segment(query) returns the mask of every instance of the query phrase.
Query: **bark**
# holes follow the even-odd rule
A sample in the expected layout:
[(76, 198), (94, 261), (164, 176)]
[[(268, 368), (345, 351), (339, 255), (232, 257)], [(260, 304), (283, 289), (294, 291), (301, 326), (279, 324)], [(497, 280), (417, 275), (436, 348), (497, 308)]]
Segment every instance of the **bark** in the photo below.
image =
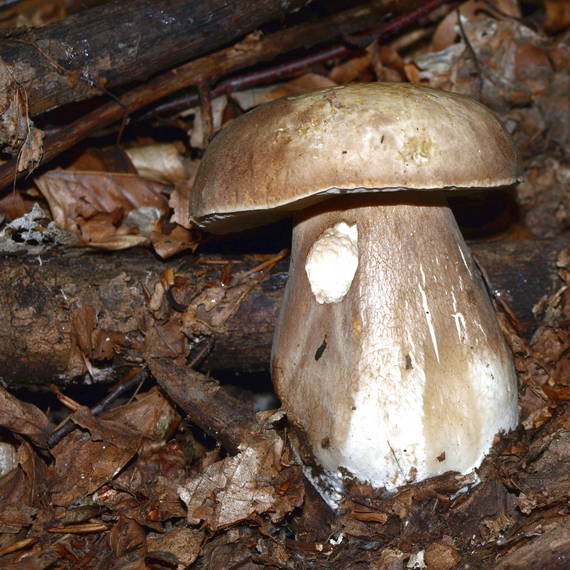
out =
[(11, 80), (25, 90), (30, 114), (34, 116), (63, 104), (102, 94), (101, 86), (107, 89), (124, 84), (143, 80), (160, 71), (213, 50), (255, 29), (268, 21), (277, 19), (306, 5), (309, 0), (250, 0), (239, 2), (220, 0), (117, 0), (86, 10), (63, 20), (4, 39), (0, 47), (0, 62), (9, 67)]
[[(269, 270), (247, 275), (260, 261), (252, 256), (230, 259), (190, 256), (168, 262), (160, 261), (148, 251), (130, 251), (112, 254), (96, 253), (74, 257), (57, 255), (28, 258), (3, 258), (0, 280), (0, 378), (10, 386), (31, 386), (53, 382), (61, 383), (82, 376), (88, 369), (95, 380), (112, 380), (112, 374), (154, 358), (193, 359), (198, 339), (212, 337), (214, 346), (203, 365), (204, 370), (268, 371), (272, 335), (287, 276), (288, 260), (283, 260)], [(486, 277), (491, 292), (509, 307), (516, 319), (520, 333), (528, 339), (541, 321), (531, 310), (543, 296), (551, 294), (558, 287), (556, 261), (559, 252), (570, 245), (569, 236), (550, 241), (499, 241), (469, 244)], [(162, 277), (166, 268), (173, 268), (176, 286), (167, 294)]]
[(178, 366), (166, 359), (155, 359), (149, 363), (150, 370), (160, 386), (165, 392), (188, 416), (192, 421), (211, 437), (221, 442), (230, 453), (237, 453), (239, 444), (246, 441), (256, 423), (251, 404), (237, 399), (229, 394), (213, 379), (186, 366)]

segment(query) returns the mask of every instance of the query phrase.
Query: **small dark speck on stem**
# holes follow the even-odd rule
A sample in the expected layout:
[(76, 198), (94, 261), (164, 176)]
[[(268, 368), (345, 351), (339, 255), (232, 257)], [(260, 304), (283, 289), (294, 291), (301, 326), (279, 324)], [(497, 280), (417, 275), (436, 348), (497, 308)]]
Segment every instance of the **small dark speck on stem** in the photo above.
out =
[(325, 337), (322, 342), (322, 343), (316, 351), (315, 354), (315, 360), (318, 361), (322, 356), (327, 346), (326, 337)]

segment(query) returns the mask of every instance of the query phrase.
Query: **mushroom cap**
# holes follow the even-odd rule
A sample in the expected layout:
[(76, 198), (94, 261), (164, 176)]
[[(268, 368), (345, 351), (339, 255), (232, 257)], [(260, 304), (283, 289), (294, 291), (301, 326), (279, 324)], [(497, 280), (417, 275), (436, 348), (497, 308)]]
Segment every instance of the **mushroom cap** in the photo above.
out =
[(520, 166), (512, 140), (496, 116), (487, 108), (470, 97), (403, 83), (369, 83), (335, 87), (279, 99), (258, 107), (230, 123), (212, 141), (202, 160), (190, 197), (190, 212), (195, 223), (213, 233), (228, 233), (267, 223), (335, 194), (408, 189), (420, 190), (493, 187), (511, 184), (520, 179)]

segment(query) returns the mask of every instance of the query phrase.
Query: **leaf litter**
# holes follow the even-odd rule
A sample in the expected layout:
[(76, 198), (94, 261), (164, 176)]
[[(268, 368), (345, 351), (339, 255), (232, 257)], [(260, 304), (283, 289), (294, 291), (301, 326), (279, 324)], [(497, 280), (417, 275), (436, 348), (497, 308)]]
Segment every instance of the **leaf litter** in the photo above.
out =
[[(426, 568), (487, 567), (560, 567), (570, 561), (570, 475), (567, 467), (570, 457), (570, 251), (560, 251), (558, 289), (535, 307), (543, 322), (529, 341), (521, 338), (508, 313), (498, 313), (513, 350), (520, 384), (521, 427), (498, 443), (474, 477), (449, 474), (403, 489), (388, 499), (363, 485), (354, 485), (338, 516), (334, 516), (305, 482), (288, 444), (288, 433), (282, 412), (246, 417), (232, 454), (208, 428), (172, 376), (155, 369), (157, 384), (99, 416), (77, 402), (67, 420), (76, 427), (49, 450), (47, 443), (56, 419), (0, 387), (0, 434), (7, 466), (0, 476), (0, 566), (9, 567), (229, 568), (234, 567)], [(551, 237), (569, 229), (568, 174), (568, 34), (547, 36), (522, 24), (516, 2), (504, 0), (494, 6), (471, 0), (460, 5), (462, 27), (453, 11), (426, 37), (425, 30), (408, 31), (384, 46), (373, 41), (364, 53), (289, 82), (226, 96), (214, 105), (216, 128), (258, 103), (318, 87), (360, 80), (406, 80), (474, 95), (496, 110), (517, 140), (529, 176), (516, 190), (524, 221), (534, 237)], [(187, 197), (196, 164), (175, 147), (155, 143), (126, 151), (127, 157), (86, 157), (68, 170), (50, 171), (35, 179), (45, 210), (27, 200), (1, 210), (7, 221), (0, 240), (19, 241), (31, 253), (32, 241), (47, 235), (46, 245), (115, 249), (150, 244), (164, 257), (195, 248), (200, 238), (187, 221)], [(187, 336), (203, 334), (222, 326), (250, 285), (238, 282), (231, 287), (220, 286), (192, 299), (181, 320)], [(7, 90), (2, 126), (4, 147), (31, 165), (41, 154), (41, 135), (27, 119), (22, 94)], [(167, 287), (148, 296), (156, 304), (157, 322), (145, 355), (149, 361), (167, 357), (180, 362), (187, 349), (178, 324), (161, 322), (160, 311)], [(95, 316), (84, 307), (76, 319), (78, 355), (89, 360)], [(551, 34), (569, 28), (558, 3), (547, 2), (545, 27)], [(188, 131), (192, 147), (202, 148), (207, 142), (200, 108), (186, 114), (198, 117)], [(220, 387), (212, 378), (191, 388), (210, 397)], [(20, 105), (22, 121), (14, 122), (14, 105)]]

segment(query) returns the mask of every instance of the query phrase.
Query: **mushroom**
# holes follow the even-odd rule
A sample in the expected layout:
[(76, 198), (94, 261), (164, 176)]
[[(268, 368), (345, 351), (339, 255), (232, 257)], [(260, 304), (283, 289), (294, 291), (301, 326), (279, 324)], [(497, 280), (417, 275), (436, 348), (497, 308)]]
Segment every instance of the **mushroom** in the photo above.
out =
[(513, 429), (518, 422), (516, 378), (513, 363), (480, 275), (447, 204), (443, 190), (486, 188), (513, 184), (519, 177), (519, 165), (513, 144), (497, 118), (485, 106), (468, 97), (407, 84), (379, 83), (336, 87), (270, 102), (233, 121), (218, 134), (205, 153), (191, 195), (191, 213), (196, 224), (215, 233), (233, 232), (295, 212), (290, 272), (274, 339), (271, 368), (274, 385), (291, 422), (302, 435), (299, 445), (311, 451), (313, 465), (307, 465), (305, 472), (331, 506), (339, 505), (346, 479), (354, 479), (391, 492), (402, 485), (452, 471), (468, 473), (481, 464), (497, 433)]

